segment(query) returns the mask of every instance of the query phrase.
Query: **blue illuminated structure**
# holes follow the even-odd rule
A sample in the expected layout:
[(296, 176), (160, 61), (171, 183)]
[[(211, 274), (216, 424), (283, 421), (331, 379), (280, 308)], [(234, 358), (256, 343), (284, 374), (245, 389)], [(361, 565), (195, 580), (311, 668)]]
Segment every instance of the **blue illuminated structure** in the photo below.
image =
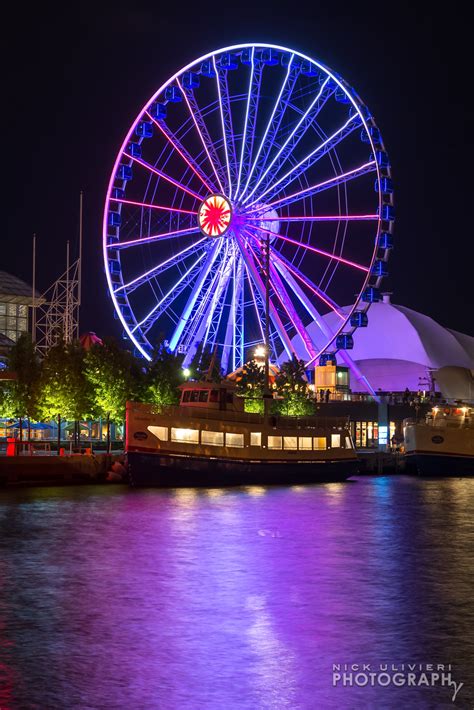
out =
[[(351, 349), (354, 329), (367, 326), (367, 309), (378, 297), (381, 279), (388, 274), (387, 259), (393, 244), (393, 187), (388, 157), (379, 131), (367, 107), (343, 79), (319, 62), (291, 49), (269, 44), (241, 44), (209, 53), (181, 69), (160, 88), (140, 112), (123, 141), (110, 177), (104, 214), (103, 249), (109, 292), (126, 336), (147, 360), (158, 342), (167, 341), (170, 351), (184, 353), (184, 368), (190, 363), (198, 345), (217, 351), (226, 372), (240, 367), (265, 338), (265, 283), (270, 282), (269, 335), (272, 362), (282, 362), (294, 354), (292, 340), (296, 334), (305, 346), (307, 368), (325, 359), (332, 362), (338, 349)], [(337, 315), (337, 326), (331, 330), (322, 316), (331, 311)], [(266, 274), (265, 243), (270, 242), (270, 266)], [(222, 204), (231, 216), (223, 230)]]

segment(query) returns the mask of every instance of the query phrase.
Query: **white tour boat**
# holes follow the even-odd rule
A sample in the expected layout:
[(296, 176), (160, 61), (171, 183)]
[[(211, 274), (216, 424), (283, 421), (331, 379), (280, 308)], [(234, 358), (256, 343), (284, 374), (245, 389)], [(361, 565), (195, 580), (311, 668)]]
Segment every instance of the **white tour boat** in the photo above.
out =
[(474, 424), (473, 409), (466, 405), (440, 405), (432, 408), (424, 420), (417, 422), (410, 420), (404, 420), (404, 434), (405, 456), (409, 470), (414, 468), (419, 475), (434, 476), (440, 475), (445, 476), (474, 475)]
[(233, 383), (187, 382), (181, 386), (181, 400), (178, 406), (159, 406), (133, 402), (127, 402), (126, 419), (126, 443), (130, 480), (132, 486), (232, 486), (256, 484), (290, 484), (341, 481), (357, 472), (358, 464), (347, 418), (337, 417), (304, 417), (266, 416), (244, 412), (244, 399), (235, 395)]

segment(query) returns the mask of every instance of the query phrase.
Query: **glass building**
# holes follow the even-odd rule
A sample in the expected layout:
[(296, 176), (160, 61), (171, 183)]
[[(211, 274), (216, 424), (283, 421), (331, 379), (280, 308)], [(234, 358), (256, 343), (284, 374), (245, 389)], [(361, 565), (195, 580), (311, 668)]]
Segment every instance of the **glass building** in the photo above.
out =
[(0, 334), (9, 339), (9, 341), (16, 342), (21, 334), (29, 332), (29, 310), (32, 306), (32, 287), (18, 278), (4, 271), (0, 271)]

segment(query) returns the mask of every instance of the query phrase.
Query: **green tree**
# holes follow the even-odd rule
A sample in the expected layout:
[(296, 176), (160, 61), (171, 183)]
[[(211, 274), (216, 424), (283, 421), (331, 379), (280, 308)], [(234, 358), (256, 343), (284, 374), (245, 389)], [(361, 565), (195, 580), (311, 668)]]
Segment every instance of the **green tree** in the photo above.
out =
[(16, 374), (16, 380), (12, 381), (8, 388), (10, 405), (13, 416), (22, 418), (26, 417), (34, 419), (38, 418), (39, 413), (38, 408), (40, 376), (40, 363), (33, 344), (30, 335), (25, 333), (20, 336), (11, 350), (9, 357), (9, 370)]
[(253, 360), (245, 364), (242, 370), (241, 375), (236, 384), (236, 393), (245, 398), (244, 406), (245, 411), (262, 414), (264, 411), (264, 404), (263, 397), (265, 386), (265, 374), (263, 369)]
[(276, 388), (279, 399), (275, 402), (275, 406), (279, 413), (289, 416), (305, 416), (313, 414), (315, 412), (313, 400), (311, 396), (305, 371), (304, 362), (298, 359), (293, 355), (291, 359), (283, 363), (275, 380)]
[(85, 375), (85, 353), (80, 343), (76, 342), (69, 344), (60, 341), (48, 351), (43, 361), (40, 379), (39, 412), (42, 419), (55, 419), (59, 415), (63, 419), (78, 421), (78, 420), (92, 418), (94, 411), (91, 387)]
[(12, 390), (13, 388), (11, 382), (0, 382), (0, 417), (9, 419), (15, 417), (14, 411), (13, 394)]
[(145, 377), (145, 391), (144, 395), (147, 402), (160, 405), (171, 405), (179, 403), (179, 392), (178, 387), (183, 381), (182, 362), (183, 356), (176, 356), (161, 345), (156, 352), (152, 362), (148, 367)]
[(84, 370), (85, 378), (91, 390), (91, 398), (95, 414), (115, 422), (123, 421), (125, 414), (126, 400), (143, 400), (144, 386), (144, 374), (141, 366), (136, 358), (129, 352), (120, 348), (113, 339), (106, 339), (103, 344), (94, 344), (85, 356), (85, 366)]

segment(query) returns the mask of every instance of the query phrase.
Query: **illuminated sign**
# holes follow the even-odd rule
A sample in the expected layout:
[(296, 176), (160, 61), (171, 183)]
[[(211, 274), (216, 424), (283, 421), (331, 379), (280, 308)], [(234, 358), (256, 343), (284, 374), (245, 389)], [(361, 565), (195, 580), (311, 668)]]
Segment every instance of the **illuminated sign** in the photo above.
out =
[(228, 229), (230, 225), (232, 211), (231, 206), (227, 199), (220, 195), (210, 195), (202, 204), (198, 213), (198, 221), (200, 229), (206, 236), (215, 237), (220, 237), (224, 235)]

